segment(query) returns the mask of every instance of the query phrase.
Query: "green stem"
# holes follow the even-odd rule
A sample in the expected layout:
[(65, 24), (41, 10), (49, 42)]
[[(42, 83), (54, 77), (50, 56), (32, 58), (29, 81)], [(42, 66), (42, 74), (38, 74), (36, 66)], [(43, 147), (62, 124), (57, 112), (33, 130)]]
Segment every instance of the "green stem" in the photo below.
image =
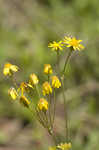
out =
[(48, 73), (48, 82), (50, 82), (50, 75)]
[(54, 90), (54, 108), (53, 119), (53, 123), (51, 124), (54, 124), (55, 117), (56, 105), (56, 100), (55, 89)]
[(40, 93), (38, 87), (38, 85), (34, 86), (36, 87), (36, 89), (39, 99), (40, 97)]
[(58, 49), (57, 54), (57, 72), (59, 76), (60, 72), (60, 65), (59, 67), (60, 59), (60, 54)]
[(70, 57), (72, 53), (72, 52), (71, 48), (70, 50), (67, 57), (65, 61), (65, 66), (64, 64), (63, 72), (61, 73), (65, 74), (66, 71), (66, 67), (68, 63)]
[(44, 128), (48, 128), (47, 127), (45, 123), (45, 120), (43, 116), (40, 116), (40, 114), (37, 110), (36, 112), (38, 121), (41, 123)]
[(71, 55), (73, 51), (72, 52), (71, 48), (65, 61), (65, 63), (64, 68), (62, 73), (63, 73), (61, 77), (62, 87), (62, 91), (64, 102), (64, 107), (65, 117), (65, 121), (66, 135), (66, 139), (68, 143), (69, 137), (69, 131), (68, 127), (69, 129), (68, 124), (68, 113), (66, 99), (65, 94), (64, 81), (64, 77), (66, 70), (67, 65)]
[(49, 105), (49, 116), (50, 126), (52, 129), (52, 125), (51, 112), (51, 100), (50, 95), (48, 95)]
[(64, 77), (61, 78), (62, 86), (62, 91), (64, 103), (64, 107), (65, 117), (65, 123), (66, 135), (66, 139), (68, 142), (68, 114), (67, 107), (65, 94), (64, 83)]
[[(59, 65), (60, 55), (58, 50), (57, 52), (57, 66), (58, 64)], [(59, 66), (58, 66), (58, 67), (59, 67)]]
[(49, 129), (49, 126), (48, 117), (46, 112), (44, 112), (46, 121), (47, 126)]
[(34, 118), (38, 120), (41, 125), (42, 123), (42, 125), (45, 129), (45, 126), (39, 115), (39, 114), (36, 110), (35, 108), (35, 112), (34, 114), (30, 107), (29, 106), (29, 111), (32, 113), (33, 117), (36, 117)]
[[(56, 138), (55, 137), (52, 130), (48, 128), (50, 127), (48, 126), (46, 126), (44, 122), (42, 120), (40, 116), (38, 111), (35, 109), (35, 117), (44, 128), (46, 128), (50, 136), (52, 136), (54, 143), (55, 141), (55, 146), (57, 142), (56, 143)], [(34, 116), (33, 111), (32, 111), (30, 107), (29, 106), (29, 111), (33, 114), (33, 118)], [(46, 121), (48, 122), (47, 116), (46, 112), (45, 115), (47, 120)]]

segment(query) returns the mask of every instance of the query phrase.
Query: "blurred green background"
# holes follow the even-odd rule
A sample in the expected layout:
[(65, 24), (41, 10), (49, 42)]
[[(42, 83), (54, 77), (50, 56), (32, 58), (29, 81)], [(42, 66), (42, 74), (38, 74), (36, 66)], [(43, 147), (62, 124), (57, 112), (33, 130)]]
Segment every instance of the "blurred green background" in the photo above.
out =
[[(48, 47), (48, 43), (54, 40), (61, 40), (66, 35), (73, 35), (82, 40), (85, 47), (85, 50), (81, 52), (77, 52), (72, 56), (67, 68), (66, 79), (66, 94), (69, 105), (70, 128), (71, 130), (70, 134), (72, 143), (73, 143), (72, 150), (99, 150), (99, 83), (99, 57), (98, 59), (99, 51), (99, 0), (31, 0), (0, 0), (0, 62), (1, 66), (0, 68), (1, 72), (0, 77), (0, 141), (0, 150), (19, 150), (23, 149), (34, 150), (46, 150), (51, 145), (53, 145), (53, 142), (46, 132), (33, 118), (28, 110), (12, 102), (7, 93), (8, 89), (12, 86), (11, 80), (4, 77), (2, 73), (3, 66), (6, 62), (10, 62), (20, 67), (20, 71), (16, 77), (19, 82), (23, 81), (27, 81), (29, 74), (33, 72), (37, 73), (39, 77), (42, 81), (46, 78), (43, 74), (43, 67), (44, 63), (55, 64), (56, 60), (56, 55)], [(56, 120), (55, 129), (60, 138), (61, 141), (64, 141), (64, 129), (63, 108), (63, 102), (61, 97), (61, 93), (58, 93), (57, 98), (58, 103), (57, 106), (57, 116)], [(63, 62), (65, 59), (65, 55), (66, 51), (64, 51), (62, 55), (61, 67), (63, 66)], [(35, 100), (35, 96), (33, 99)]]

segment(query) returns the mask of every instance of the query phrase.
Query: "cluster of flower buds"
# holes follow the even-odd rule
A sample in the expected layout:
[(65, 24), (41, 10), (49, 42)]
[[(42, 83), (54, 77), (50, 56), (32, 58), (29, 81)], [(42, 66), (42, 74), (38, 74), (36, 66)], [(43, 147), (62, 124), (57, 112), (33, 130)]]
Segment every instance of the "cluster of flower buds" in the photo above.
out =
[(25, 96), (27, 92), (31, 89), (33, 89), (33, 87), (37, 84), (38, 84), (39, 81), (36, 75), (35, 74), (31, 74), (29, 78), (29, 82), (28, 83), (24, 82), (21, 82), (19, 88), (15, 80), (14, 79), (14, 72), (15, 74), (18, 70), (19, 72), (19, 67), (10, 63), (6, 63), (4, 66), (3, 73), (5, 76), (9, 76), (12, 77), (13, 81), (16, 86), (17, 87), (12, 87), (8, 90), (8, 94), (10, 95), (13, 100), (19, 99), (19, 102), (24, 106), (28, 108), (30, 104), (30, 102), (26, 96)]
[[(17, 83), (15, 83), (16, 87), (12, 87), (8, 90), (8, 94), (10, 95), (13, 100), (17, 100), (18, 99), (20, 103), (21, 104), (25, 107), (26, 107), (30, 109), (31, 102), (30, 101), (28, 98), (28, 94), (30, 90), (36, 90), (38, 94), (38, 98), (39, 98), (37, 106), (34, 108), (32, 109), (34, 109), (38, 119), (43, 126), (48, 129), (49, 132), (51, 133), (52, 128), (54, 120), (53, 119), (55, 114), (54, 113), (55, 110), (53, 110), (53, 112), (51, 112), (52, 108), (51, 104), (55, 104), (54, 100), (56, 99), (51, 99), (51, 95), (54, 93), (56, 88), (60, 88), (61, 87), (61, 83), (58, 77), (54, 75), (53, 74), (53, 70), (51, 65), (49, 64), (45, 64), (44, 67), (44, 74), (47, 75), (48, 79), (48, 80), (43, 83), (42, 86), (41, 91), (39, 85), (39, 80), (36, 74), (32, 73), (30, 74), (28, 82), (21, 82), (18, 87)], [(18, 71), (20, 69), (17, 66), (9, 63), (6, 63), (4, 66), (3, 73), (5, 76), (9, 76), (13, 78), (14, 78), (14, 73)], [(14, 82), (16, 81), (14, 80), (13, 80)], [(40, 94), (41, 92), (42, 94), (42, 95)], [(53, 108), (55, 109), (55, 107)]]

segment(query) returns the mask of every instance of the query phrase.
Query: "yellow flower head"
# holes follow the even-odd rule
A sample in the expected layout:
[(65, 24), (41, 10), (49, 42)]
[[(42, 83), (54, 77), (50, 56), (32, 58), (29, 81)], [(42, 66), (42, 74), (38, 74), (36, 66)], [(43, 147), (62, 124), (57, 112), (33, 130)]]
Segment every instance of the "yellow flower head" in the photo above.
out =
[(67, 44), (67, 47), (71, 47), (75, 50), (79, 50), (79, 51), (85, 48), (84, 47), (82, 44), (79, 43), (83, 41), (82, 40), (78, 40), (74, 37), (65, 37), (64, 39), (64, 43)]
[(52, 68), (50, 64), (45, 64), (44, 67), (44, 73), (47, 74), (52, 74), (53, 70), (52, 72)]
[(13, 65), (9, 63), (6, 63), (4, 66), (3, 73), (5, 76), (9, 75), (10, 76), (15, 72), (16, 72), (20, 69), (15, 65)]
[(25, 94), (24, 93), (24, 92), (28, 92), (29, 90), (29, 88), (33, 88), (33, 86), (27, 83), (23, 82), (20, 84), (19, 90), (18, 88), (19, 92), (21, 89), (21, 95)]
[(30, 103), (28, 99), (24, 96), (21, 96), (20, 98), (20, 102), (23, 106), (28, 108)]
[(33, 72), (30, 76), (29, 84), (32, 85), (37, 85), (39, 81), (37, 76), (36, 76)]
[(16, 89), (12, 87), (12, 89), (11, 87), (8, 91), (9, 96), (10, 95), (13, 100), (17, 100), (16, 99), (18, 96)]
[(60, 144), (56, 147), (62, 150), (69, 150), (71, 147), (71, 143), (63, 143), (65, 144), (62, 143)]
[(52, 89), (50, 84), (46, 81), (46, 82), (43, 83), (42, 87), (42, 91), (44, 96), (46, 95), (50, 95), (48, 94), (52, 93)]
[(52, 76), (52, 86), (53, 88), (57, 88), (61, 87), (61, 83), (57, 76)]
[(44, 110), (44, 111), (48, 110), (48, 103), (46, 99), (42, 98), (41, 97), (38, 103), (38, 109), (40, 110)]
[(49, 43), (48, 47), (49, 47), (53, 48), (51, 49), (57, 51), (59, 50), (63, 50), (62, 45), (63, 47), (62, 41), (57, 42), (53, 41), (53, 43)]

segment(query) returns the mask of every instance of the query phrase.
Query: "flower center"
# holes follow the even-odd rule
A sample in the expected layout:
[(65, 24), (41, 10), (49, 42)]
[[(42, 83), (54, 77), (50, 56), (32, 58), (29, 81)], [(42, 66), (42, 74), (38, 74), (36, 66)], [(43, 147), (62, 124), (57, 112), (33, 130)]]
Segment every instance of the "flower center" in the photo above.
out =
[(55, 43), (54, 46), (55, 48), (59, 47), (59, 44)]
[(72, 39), (70, 42), (71, 45), (76, 47), (77, 45), (78, 47), (78, 41), (76, 39)]

